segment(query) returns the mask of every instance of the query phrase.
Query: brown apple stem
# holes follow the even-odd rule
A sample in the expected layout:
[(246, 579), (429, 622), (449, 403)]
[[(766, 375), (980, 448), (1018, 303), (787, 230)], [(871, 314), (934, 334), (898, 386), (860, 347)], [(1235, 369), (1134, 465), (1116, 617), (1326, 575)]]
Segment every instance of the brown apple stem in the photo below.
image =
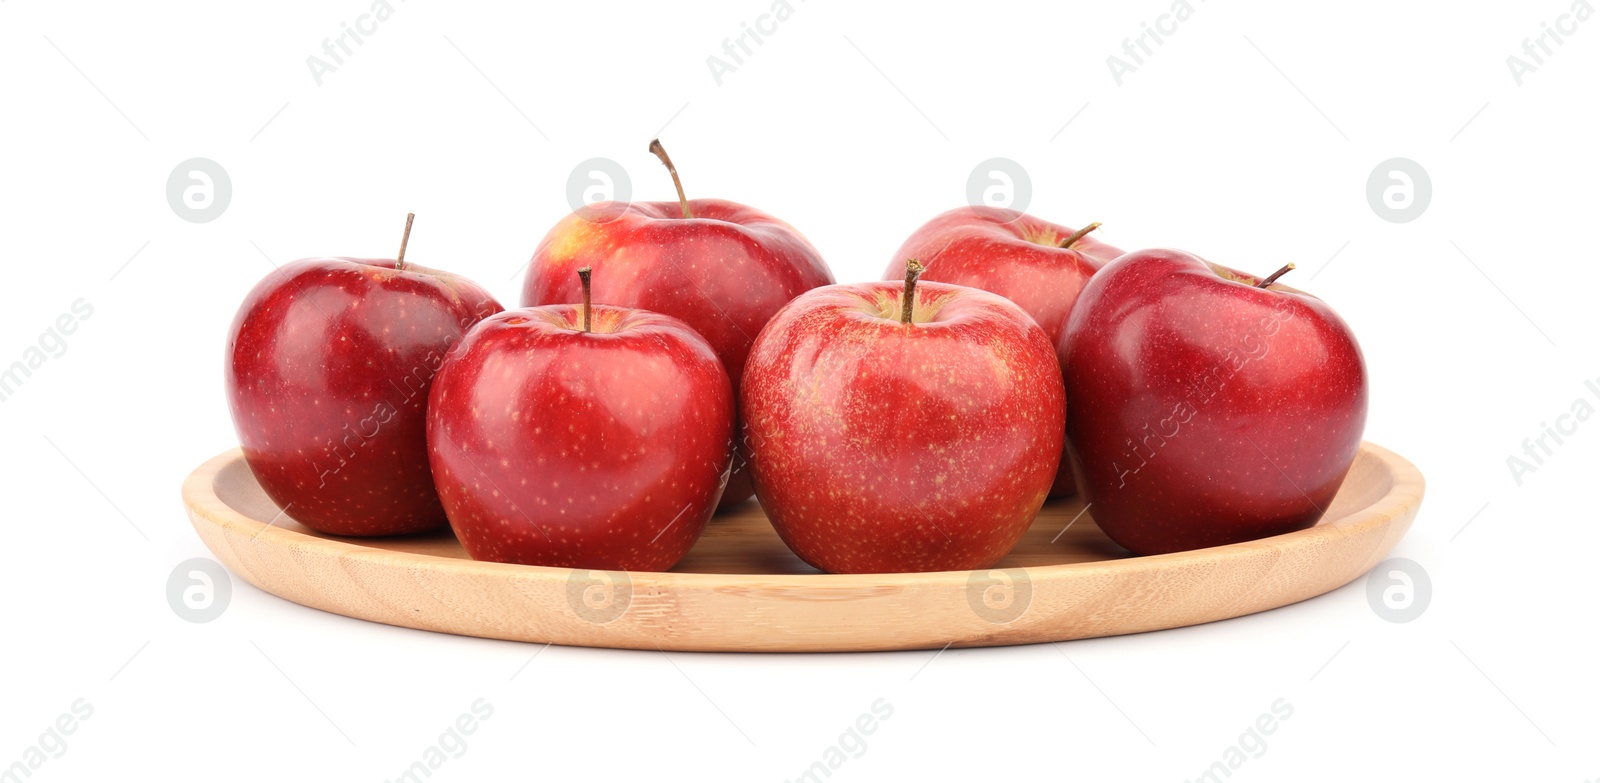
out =
[(926, 267), (916, 259), (908, 259), (906, 266), (906, 273), (903, 294), (901, 320), (902, 324), (911, 324), (913, 320), (913, 311), (915, 299), (915, 287), (919, 277)]
[(1070, 248), (1083, 237), (1099, 228), (1102, 224), (1099, 222), (1093, 222), (1070, 235), (1057, 246), (1064, 249)]
[(395, 267), (396, 270), (402, 270), (403, 268), (406, 249), (408, 244), (414, 218), (414, 213), (408, 213), (406, 220), (401, 244), (397, 255)]
[(686, 196), (678, 174), (671, 160), (659, 139), (655, 139), (650, 142), (649, 151), (656, 155), (663, 163), (669, 171), (676, 189), (684, 218), (689, 220), (692, 216)]
[(581, 282), (583, 301), (583, 316), (582, 323), (584, 333), (591, 333), (591, 283), (592, 267), (586, 266), (577, 270)]
[(1264, 289), (1288, 272), (1296, 268), (1296, 266), (1292, 261), (1281, 268), (1259, 283), (1256, 287)]

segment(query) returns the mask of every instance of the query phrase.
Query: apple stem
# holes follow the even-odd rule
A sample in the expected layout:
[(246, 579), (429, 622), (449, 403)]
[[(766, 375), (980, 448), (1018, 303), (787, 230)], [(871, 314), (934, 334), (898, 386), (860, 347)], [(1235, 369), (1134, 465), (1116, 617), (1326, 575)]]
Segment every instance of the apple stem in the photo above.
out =
[(1101, 227), (1101, 222), (1093, 222), (1070, 235), (1057, 246), (1064, 249), (1071, 248), (1071, 246), (1088, 234)]
[(682, 211), (683, 218), (692, 219), (690, 208), (678, 174), (665, 149), (658, 139), (653, 139), (649, 146), (649, 151), (657, 156), (667, 168), (671, 176), (676, 189)]
[(592, 267), (586, 266), (577, 270), (581, 282), (583, 301), (583, 316), (582, 320), (583, 332), (591, 333), (591, 281)]
[(403, 269), (406, 249), (408, 244), (414, 218), (414, 213), (408, 213), (406, 219), (401, 245), (397, 255), (395, 267), (397, 271)]
[(910, 325), (913, 321), (913, 311), (915, 299), (915, 287), (920, 275), (925, 269), (924, 265), (914, 258), (907, 261), (902, 304), (901, 323)]
[(1259, 283), (1256, 287), (1264, 289), (1288, 272), (1296, 268), (1296, 266), (1292, 261), (1281, 268)]

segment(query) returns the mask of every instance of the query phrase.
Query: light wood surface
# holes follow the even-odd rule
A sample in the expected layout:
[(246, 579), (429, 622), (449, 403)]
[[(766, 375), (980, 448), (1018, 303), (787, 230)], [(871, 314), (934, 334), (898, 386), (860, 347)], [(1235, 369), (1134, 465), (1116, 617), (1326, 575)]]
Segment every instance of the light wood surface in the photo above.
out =
[(871, 575), (827, 575), (810, 568), (786, 549), (754, 500), (715, 518), (688, 557), (673, 572), (613, 574), (471, 561), (448, 530), (429, 536), (354, 540), (320, 535), (301, 526), (267, 500), (236, 448), (199, 466), (184, 482), (183, 499), (195, 529), (217, 558), (239, 577), (272, 594), (328, 612), (410, 628), (517, 641), (616, 648), (713, 651), (864, 651), (1007, 645), (1136, 633), (1232, 618), (1305, 600), (1347, 584), (1381, 561), (1406, 532), (1425, 491), (1421, 474), (1405, 458), (1365, 443), (1325, 519), (1312, 529), (1246, 543), (1154, 557), (1133, 557), (1106, 538), (1075, 498), (1049, 502), (1013, 553), (993, 571)]

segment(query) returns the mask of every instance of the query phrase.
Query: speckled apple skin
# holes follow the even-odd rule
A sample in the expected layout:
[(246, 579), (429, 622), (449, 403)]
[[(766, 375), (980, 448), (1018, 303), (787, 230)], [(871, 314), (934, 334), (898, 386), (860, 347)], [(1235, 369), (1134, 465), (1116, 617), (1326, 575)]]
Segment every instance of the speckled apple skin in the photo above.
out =
[(370, 536), (412, 533), (442, 527), (446, 521), (429, 469), (424, 430), (424, 413), (432, 378), (451, 347), (478, 321), (503, 309), (491, 295), (465, 278), (411, 264), (397, 272), (394, 261), (315, 257), (286, 264), (263, 279), (247, 296), (230, 328), (225, 363), (226, 393), (246, 462), (270, 499), (307, 527), (333, 535)]
[(1070, 403), (1067, 418), (1068, 447), (1081, 491), (1096, 523), (1111, 539), (1137, 554), (1158, 554), (1239, 542), (1311, 527), (1327, 509), (1357, 454), (1366, 418), (1368, 385), (1363, 355), (1348, 325), (1320, 299), (1281, 284), (1255, 289), (1260, 279), (1180, 251), (1159, 249), (1130, 252), (1100, 271), (1084, 290), (1058, 346)]
[(1060, 460), (1064, 410), (1062, 381), (1053, 350), (1043, 330), (1016, 305), (999, 296), (972, 288), (933, 283), (917, 285), (914, 324), (899, 321), (903, 282), (828, 286), (800, 296), (767, 324), (751, 354), (742, 391), (757, 496), (779, 535), (800, 558), (832, 574), (959, 570), (988, 567), (1006, 556), (1030, 525), (1047, 496)]
[[(747, 206), (719, 199), (690, 200), (692, 219), (683, 219), (679, 202), (601, 203), (571, 214), (554, 227), (535, 250), (523, 287), (523, 306), (571, 303), (581, 299), (576, 268), (593, 267), (593, 302), (655, 311), (684, 320), (711, 343), (724, 365), (737, 394), (752, 341), (777, 310), (800, 293), (835, 281), (820, 255), (800, 233), (783, 221)], [(721, 506), (727, 507), (748, 499), (752, 493), (742, 447)]]
[(724, 489), (732, 459), (733, 394), (729, 380), (712, 347), (687, 324), (667, 316), (640, 310), (595, 305), (590, 333), (581, 332), (582, 306), (555, 305), (511, 310), (483, 321), (449, 355), (431, 394), (428, 422), (430, 456), (439, 492), (456, 535), (473, 559), (536, 565), (617, 570), (664, 571), (676, 564), (699, 538)]
[[(903, 280), (907, 259), (917, 258), (926, 268), (920, 279), (974, 287), (996, 293), (1018, 304), (1044, 329), (1052, 345), (1056, 344), (1074, 303), (1092, 275), (1124, 251), (1098, 240), (1093, 233), (1084, 236), (1067, 249), (1058, 245), (1077, 231), (1012, 209), (965, 206), (944, 212), (913, 232), (890, 261), (883, 279)], [(1050, 495), (1063, 496), (1076, 492), (1068, 460), (1064, 455)]]

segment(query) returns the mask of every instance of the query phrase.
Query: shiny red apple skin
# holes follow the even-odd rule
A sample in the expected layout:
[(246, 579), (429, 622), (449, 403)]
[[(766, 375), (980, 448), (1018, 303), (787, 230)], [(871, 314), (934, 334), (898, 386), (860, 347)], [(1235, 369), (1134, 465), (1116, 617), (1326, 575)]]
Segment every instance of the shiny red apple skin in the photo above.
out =
[(1016, 210), (967, 206), (943, 212), (916, 230), (890, 260), (883, 279), (892, 281), (903, 278), (907, 259), (915, 258), (926, 267), (920, 279), (978, 288), (1002, 295), (1021, 306), (1044, 330), (1054, 344), (1082, 288), (1097, 270), (1121, 254), (1121, 250), (1100, 241), (1091, 233), (1079, 239), (1068, 249), (1058, 245), (1076, 231)]
[(397, 271), (393, 260), (314, 258), (287, 263), (263, 279), (247, 296), (231, 325), (225, 362), (226, 395), (247, 464), (268, 496), (291, 517), (310, 528), (333, 535), (364, 536), (406, 534), (442, 527), (446, 522), (430, 473), (424, 431), (424, 412), (434, 374), (450, 349), (476, 322), (503, 309), (490, 294), (463, 277), (411, 264)]
[[(524, 282), (522, 305), (528, 306), (576, 302), (581, 296), (576, 268), (593, 267), (593, 302), (660, 312), (686, 322), (709, 341), (721, 359), (737, 394), (751, 343), (775, 312), (795, 296), (835, 280), (818, 252), (797, 230), (780, 220), (748, 206), (720, 199), (695, 199), (688, 202), (693, 218), (684, 219), (680, 202), (606, 202), (585, 207), (560, 221), (536, 248)], [(748, 499), (752, 493), (742, 447), (721, 506), (728, 507)]]
[(1064, 410), (1061, 375), (1045, 332), (1014, 303), (986, 291), (937, 283), (917, 284), (914, 324), (900, 323), (901, 282), (828, 286), (802, 295), (781, 311), (762, 332), (750, 356), (742, 393), (757, 496), (781, 538), (805, 562), (831, 573), (876, 573), (973, 569), (991, 566), (1005, 556), (1026, 531), (1046, 498), (1060, 460)]
[[(943, 212), (915, 231), (890, 260), (884, 280), (902, 279), (907, 259), (915, 258), (926, 267), (921, 279), (974, 287), (1002, 295), (1021, 306), (1045, 331), (1052, 344), (1056, 344), (1077, 297), (1094, 273), (1124, 252), (1088, 234), (1075, 241), (1070, 249), (1058, 246), (1077, 230), (1013, 210), (990, 207), (966, 206)], [(1064, 456), (1051, 496), (1071, 495), (1075, 489), (1068, 461)]]
[(555, 305), (511, 310), (485, 320), (452, 351), (434, 384), (428, 412), (428, 440), (436, 484), (456, 535), (473, 559), (533, 565), (616, 570), (663, 571), (677, 563), (699, 538), (722, 493), (732, 458), (733, 395), (728, 377), (710, 345), (688, 325), (667, 316), (639, 310), (595, 305), (591, 333), (581, 332), (582, 306)]
[(1362, 437), (1368, 402), (1368, 381), (1363, 355), (1349, 326), (1323, 301), (1280, 283), (1256, 289), (1260, 279), (1173, 249), (1133, 251), (1105, 267), (1084, 289), (1058, 347), (1070, 405), (1067, 414), (1068, 447), (1080, 490), (1096, 523), (1114, 541), (1137, 554), (1159, 554), (1235, 543), (1312, 527), (1328, 507), (1354, 459)]

